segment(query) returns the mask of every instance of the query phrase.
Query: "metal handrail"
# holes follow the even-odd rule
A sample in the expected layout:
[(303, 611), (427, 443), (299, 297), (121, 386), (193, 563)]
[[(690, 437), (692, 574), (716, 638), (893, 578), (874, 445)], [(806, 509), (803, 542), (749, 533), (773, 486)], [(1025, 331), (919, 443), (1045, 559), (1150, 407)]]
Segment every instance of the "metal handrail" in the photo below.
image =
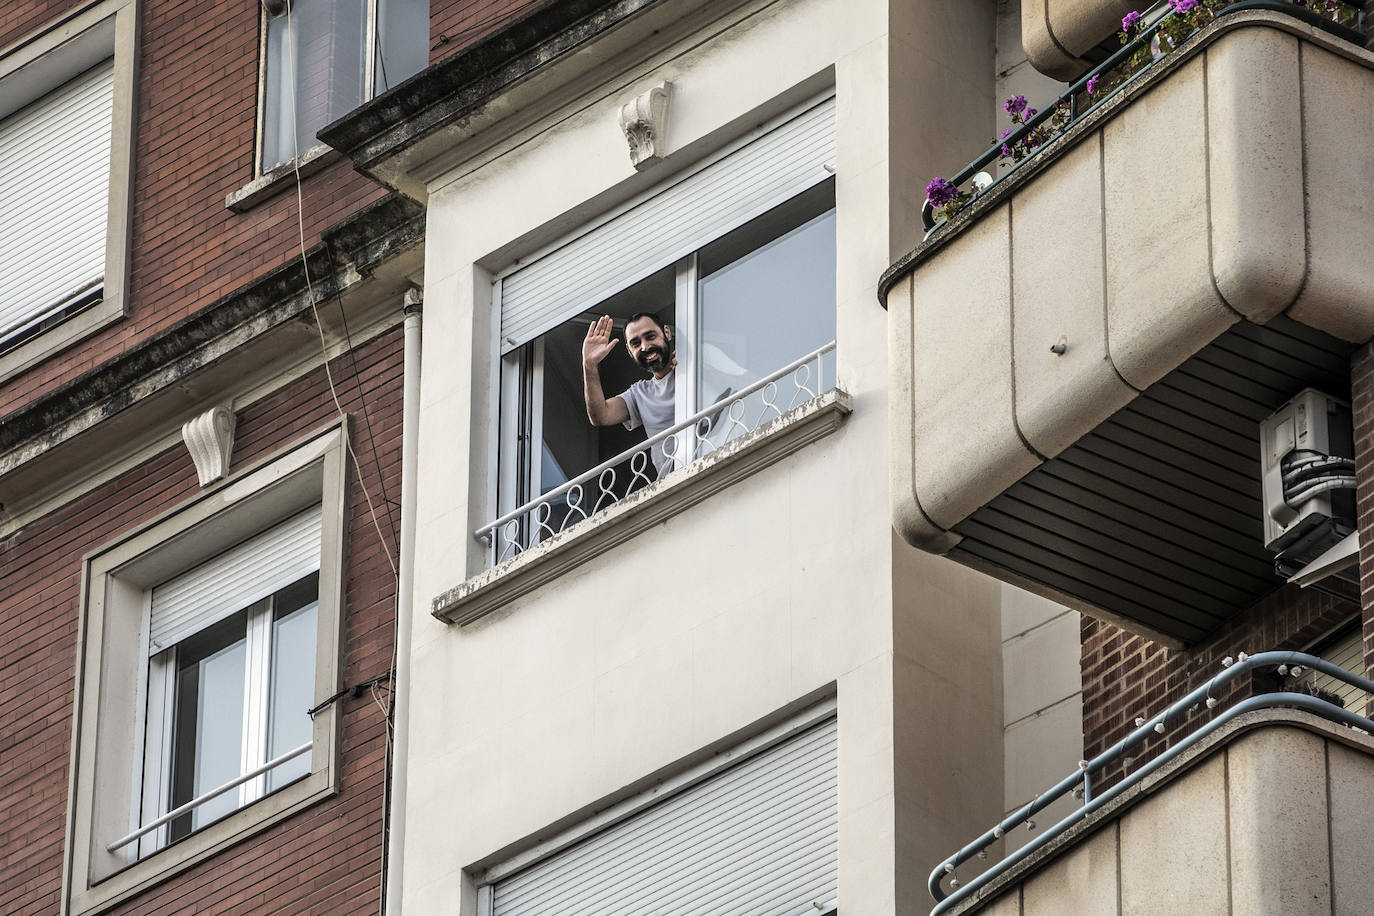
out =
[[(1077, 823), (1090, 818), (1098, 810), (1238, 716), (1256, 709), (1275, 707), (1301, 708), (1333, 721), (1374, 733), (1374, 721), (1313, 696), (1290, 692), (1267, 693), (1248, 698), (1213, 718), (1102, 794), (1092, 796), (1091, 777), (1145, 741), (1166, 732), (1169, 724), (1205, 703), (1211, 709), (1215, 703), (1212, 691), (1257, 668), (1308, 667), (1374, 695), (1374, 682), (1354, 674), (1326, 660), (1300, 652), (1272, 651), (1246, 657), (1236, 662), (1090, 760), (1081, 761), (1077, 769), (941, 863), (929, 874), (928, 890), (937, 903), (930, 916), (938, 916), (963, 901), (1042, 848)], [(954, 876), (957, 867), (980, 855), (1010, 831), (1023, 826), (1034, 829), (1033, 816), (1082, 786), (1083, 806), (970, 881), (947, 894), (942, 887), (943, 879)]]
[(311, 750), (313, 743), (308, 742), (273, 759), (169, 811), (124, 837), (106, 846), (111, 853), (135, 841), (201, 805)]
[[(532, 512), (542, 504), (548, 504), (606, 471), (672, 437), (719, 413), (789, 374), (812, 362), (819, 362), (822, 357), (836, 348), (836, 342), (832, 341), (730, 395), (728, 399), (709, 405), (677, 424), (654, 435), (611, 458), (475, 530), (474, 537), (484, 544), (490, 544), (493, 531)], [(817, 396), (824, 390), (818, 367), (816, 391)]]
[[(1050, 104), (1000, 139), (952, 177), (949, 184), (959, 188), (988, 166), (1002, 158), (1002, 148), (1014, 146), (1052, 118), (1061, 105), (1067, 106), (1070, 117), (1056, 136), (1061, 135), (1088, 114), (1119, 93), (1154, 66), (1160, 58), (1133, 74), (1109, 92), (1094, 98), (1092, 104), (1079, 111), (1079, 101), (1092, 78), (1106, 75), (1152, 41), (1163, 23), (1176, 15), (1165, 1), (1149, 9), (1142, 19), (1148, 23), (1137, 36), (1072, 84)], [(1369, 29), (1363, 4), (1353, 0), (1335, 0), (1357, 13), (1357, 26), (1353, 29), (1327, 19), (1289, 0), (1238, 0), (1217, 11), (1216, 18), (1250, 9), (1281, 12), (1320, 28), (1345, 40), (1360, 44), (1364, 43)], [(973, 200), (983, 196), (1024, 163), (1034, 159), (1050, 142), (1046, 142), (975, 192)], [(926, 199), (921, 210), (923, 228), (927, 234), (945, 222), (935, 220), (932, 205)]]

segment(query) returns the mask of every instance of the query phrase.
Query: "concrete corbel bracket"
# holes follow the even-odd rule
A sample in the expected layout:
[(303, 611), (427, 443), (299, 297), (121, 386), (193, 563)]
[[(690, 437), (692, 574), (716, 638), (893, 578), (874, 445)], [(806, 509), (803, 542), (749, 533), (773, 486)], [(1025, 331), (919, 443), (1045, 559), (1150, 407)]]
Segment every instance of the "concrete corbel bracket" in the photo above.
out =
[(182, 435), (197, 470), (200, 486), (205, 486), (226, 476), (229, 467), (237, 416), (224, 406), (216, 406), (182, 425)]
[(672, 84), (665, 81), (649, 89), (623, 105), (619, 113), (619, 122), (629, 144), (631, 160), (636, 169), (643, 169), (662, 159), (668, 108)]

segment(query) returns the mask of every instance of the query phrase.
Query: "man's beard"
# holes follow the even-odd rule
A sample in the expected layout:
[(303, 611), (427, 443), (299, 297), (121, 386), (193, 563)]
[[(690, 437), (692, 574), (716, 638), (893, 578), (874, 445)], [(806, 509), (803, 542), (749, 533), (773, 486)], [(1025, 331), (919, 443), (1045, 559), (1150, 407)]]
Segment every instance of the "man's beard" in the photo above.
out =
[(655, 346), (646, 348), (637, 355), (636, 360), (645, 370), (656, 374), (668, 366), (670, 357), (667, 351), (661, 347)]

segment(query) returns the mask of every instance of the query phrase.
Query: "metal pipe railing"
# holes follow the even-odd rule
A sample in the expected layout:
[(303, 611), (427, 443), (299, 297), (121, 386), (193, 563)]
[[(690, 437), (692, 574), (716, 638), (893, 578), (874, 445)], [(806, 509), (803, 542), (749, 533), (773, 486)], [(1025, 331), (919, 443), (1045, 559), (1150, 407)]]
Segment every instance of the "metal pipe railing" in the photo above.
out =
[[(938, 916), (971, 896), (1073, 826), (1083, 820), (1238, 716), (1258, 708), (1285, 707), (1305, 709), (1328, 719), (1374, 733), (1374, 721), (1311, 695), (1288, 692), (1265, 693), (1246, 699), (1212, 719), (1100, 795), (1091, 794), (1091, 777), (1152, 737), (1167, 733), (1169, 724), (1205, 704), (1211, 709), (1216, 702), (1211, 692), (1256, 669), (1292, 666), (1311, 668), (1374, 695), (1374, 682), (1323, 659), (1300, 652), (1271, 651), (1243, 658), (1160, 713), (1139, 725), (1133, 732), (1090, 760), (1081, 762), (1078, 768), (937, 866), (928, 877), (928, 890), (937, 903), (930, 916)], [(1033, 824), (1032, 817), (1082, 785), (1084, 792), (1083, 806), (961, 887), (955, 879), (952, 892), (946, 893), (942, 885), (946, 877), (953, 879), (958, 867), (976, 857), (985, 857), (987, 849), (1013, 829)]]
[(646, 453), (655, 446), (681, 434), (705, 420), (742, 403), (749, 396), (777, 383), (780, 379), (814, 362), (818, 365), (815, 390), (806, 389), (814, 398), (825, 391), (822, 375), (822, 357), (834, 350), (837, 344), (832, 341), (730, 395), (728, 399), (709, 405), (682, 421), (652, 436), (641, 442), (475, 530), (474, 537), (484, 544), (493, 544), (495, 531), (535, 511), (542, 505), (548, 505), (576, 489), (609, 470), (641, 453)]
[[(1013, 147), (1052, 119), (1060, 105), (1067, 106), (1070, 118), (1056, 134), (1060, 136), (1089, 113), (1123, 90), (1160, 60), (1162, 56), (1128, 77), (1109, 92), (1093, 99), (1092, 104), (1085, 107), (1079, 105), (1090, 81), (1107, 75), (1152, 41), (1165, 21), (1176, 15), (1167, 3), (1158, 3), (1142, 17), (1146, 23), (1137, 36), (1072, 84), (1049, 105), (996, 142), (952, 177), (949, 184), (959, 188), (988, 166), (1003, 158), (1003, 147)], [(1248, 10), (1261, 10), (1281, 12), (1320, 28), (1343, 39), (1364, 46), (1368, 28), (1363, 3), (1352, 0), (1334, 0), (1356, 14), (1356, 28), (1344, 26), (1287, 0), (1237, 0), (1216, 12), (1217, 17)], [(1039, 153), (1038, 148), (976, 191), (974, 199), (987, 194), (992, 187)], [(932, 206), (927, 199), (922, 206), (922, 225), (927, 234), (943, 222), (936, 222)], [(1049, 144), (1049, 139), (1040, 148)]]
[(154, 831), (173, 820), (193, 810), (197, 807), (244, 784), (293, 759), (311, 750), (313, 744), (308, 742), (273, 759), (171, 810), (124, 837), (108, 845), (106, 850), (112, 853)]

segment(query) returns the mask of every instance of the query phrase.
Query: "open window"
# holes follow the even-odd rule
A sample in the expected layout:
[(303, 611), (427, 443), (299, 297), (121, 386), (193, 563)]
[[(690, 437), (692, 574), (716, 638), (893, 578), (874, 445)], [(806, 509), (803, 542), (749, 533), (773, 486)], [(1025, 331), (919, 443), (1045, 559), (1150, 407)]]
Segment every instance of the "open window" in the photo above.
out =
[(196, 500), (87, 557), (80, 648), (81, 690), (76, 724), (73, 816), (68, 847), (68, 911), (76, 914), (103, 909), (336, 791), (338, 715), (327, 699), (337, 692), (341, 608), (345, 465), (344, 432), (335, 428), (207, 491)]
[[(505, 559), (740, 437), (833, 387), (835, 378), (835, 191), (833, 173), (833, 100), (826, 100), (775, 124), (735, 149), (498, 280), (503, 341), (497, 495), (499, 522), (492, 530), (494, 560)], [(655, 315), (671, 336), (678, 365), (672, 377), (674, 425), (664, 430), (590, 425), (583, 397), (582, 343), (591, 324), (609, 314), (621, 343), (599, 366), (602, 391), (611, 399), (650, 375), (628, 355), (623, 336), (627, 319), (642, 313)]]
[(260, 174), (308, 155), (317, 145), (315, 136), (319, 129), (424, 68), (428, 62), (429, 0), (264, 0), (265, 30), (259, 169)]

